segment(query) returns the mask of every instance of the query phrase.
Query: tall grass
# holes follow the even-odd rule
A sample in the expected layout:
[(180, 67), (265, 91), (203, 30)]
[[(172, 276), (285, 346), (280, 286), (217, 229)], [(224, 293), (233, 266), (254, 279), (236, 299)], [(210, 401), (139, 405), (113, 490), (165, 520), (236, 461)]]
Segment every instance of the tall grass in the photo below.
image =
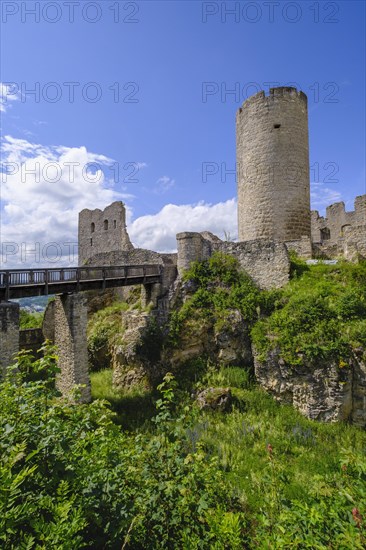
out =
[(141, 429), (150, 419), (155, 412), (153, 394), (142, 386), (135, 386), (131, 389), (117, 388), (113, 385), (112, 378), (113, 373), (111, 369), (105, 369), (100, 371), (91, 373), (91, 384), (92, 398), (106, 400), (110, 403), (112, 409), (116, 414), (116, 422), (121, 425), (125, 429), (130, 430)]

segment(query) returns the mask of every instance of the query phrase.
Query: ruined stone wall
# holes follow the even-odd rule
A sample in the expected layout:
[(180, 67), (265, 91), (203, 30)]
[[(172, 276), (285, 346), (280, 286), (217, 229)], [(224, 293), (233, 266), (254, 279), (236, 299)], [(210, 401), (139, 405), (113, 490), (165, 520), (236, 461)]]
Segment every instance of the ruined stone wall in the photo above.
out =
[(56, 378), (56, 385), (58, 390), (65, 396), (69, 396), (75, 385), (85, 385), (81, 390), (81, 402), (89, 402), (91, 398), (90, 380), (88, 369), (87, 336), (87, 311), (84, 293), (81, 292), (77, 294), (64, 294), (55, 296), (54, 308), (55, 345), (57, 346), (58, 353), (58, 365), (61, 371)]
[(343, 255), (346, 260), (353, 261), (359, 259), (366, 259), (366, 224), (360, 225), (347, 227), (344, 231), (343, 248)]
[(125, 208), (122, 202), (117, 201), (106, 207), (102, 212), (99, 208), (94, 210), (84, 209), (79, 214), (79, 233), (78, 237), (79, 251), (79, 266), (86, 264), (87, 260), (99, 253), (104, 253), (114, 251), (125, 251), (132, 250), (133, 246), (130, 241), (126, 228), (126, 221)]
[(6, 368), (14, 363), (14, 357), (19, 351), (19, 304), (14, 302), (0, 302), (0, 374), (3, 374)]
[(168, 264), (177, 265), (177, 253), (168, 254), (160, 253), (150, 250), (137, 248), (129, 251), (113, 250), (115, 251), (103, 251), (94, 255), (87, 260), (86, 265), (89, 266), (106, 266), (113, 265), (115, 266), (147, 264)]
[(354, 211), (346, 211), (344, 202), (334, 203), (326, 208), (326, 217), (320, 216), (317, 210), (311, 211), (311, 227), (312, 241), (318, 243), (323, 243), (327, 240), (330, 243), (336, 243), (341, 238), (345, 237), (345, 230), (349, 227), (366, 225), (366, 195), (362, 195), (355, 198), (355, 207)]
[(288, 241), (285, 243), (286, 247), (289, 251), (293, 251), (297, 253), (301, 258), (306, 259), (312, 259), (312, 245), (310, 237), (305, 236), (298, 240), (292, 241)]
[(317, 210), (311, 212), (313, 251), (315, 255), (330, 257), (343, 256), (349, 260), (353, 260), (357, 257), (361, 257), (366, 258), (366, 195), (362, 195), (355, 198), (355, 207), (354, 211), (346, 211), (344, 202), (335, 203), (327, 207), (325, 217), (319, 215)]
[(260, 92), (246, 100), (237, 113), (236, 120), (237, 173), (238, 189), (238, 228), (240, 241), (251, 241), (257, 239), (264, 239), (284, 242), (301, 239), (304, 235), (310, 237), (310, 196), (308, 130), (307, 96), (291, 87), (271, 88), (269, 96), (265, 96), (265, 92)]
[(220, 252), (231, 255), (238, 259), (239, 264), (252, 278), (257, 283), (259, 287), (265, 289), (278, 288), (286, 284), (289, 279), (289, 260), (287, 248), (284, 243), (275, 242), (261, 239), (237, 243), (233, 242), (222, 241), (217, 237), (207, 232), (202, 234), (198, 233), (187, 232), (177, 234), (178, 258), (178, 272), (181, 276), (184, 271), (189, 268), (192, 261), (201, 261), (207, 259), (215, 252)]

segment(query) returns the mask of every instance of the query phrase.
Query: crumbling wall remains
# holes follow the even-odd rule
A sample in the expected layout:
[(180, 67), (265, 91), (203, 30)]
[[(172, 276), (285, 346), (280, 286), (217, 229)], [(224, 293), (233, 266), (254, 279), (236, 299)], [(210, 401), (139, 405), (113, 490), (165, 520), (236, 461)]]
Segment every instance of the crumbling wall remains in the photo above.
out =
[(130, 241), (126, 228), (126, 218), (125, 207), (121, 201), (117, 201), (106, 207), (102, 212), (99, 208), (94, 210), (84, 209), (79, 214), (79, 233), (78, 237), (79, 251), (79, 265), (82, 266), (93, 256), (99, 253), (107, 253), (113, 251), (124, 251), (133, 250), (133, 246)]
[(313, 252), (315, 256), (322, 256), (330, 258), (338, 256), (343, 256), (348, 260), (352, 261), (360, 257), (366, 259), (366, 195), (356, 196), (354, 211), (346, 211), (344, 202), (335, 203), (327, 207), (325, 217), (319, 215), (317, 210), (311, 211)]
[(19, 351), (19, 304), (15, 302), (0, 302), (0, 375), (5, 373), (6, 368), (14, 364), (15, 360), (15, 356)]
[(290, 263), (287, 249), (284, 243), (264, 240), (260, 239), (256, 240), (236, 243), (236, 242), (221, 241), (219, 238), (207, 232), (201, 233), (184, 232), (177, 234), (178, 258), (178, 272), (181, 276), (185, 270), (189, 268), (192, 261), (201, 261), (207, 259), (215, 252), (220, 252), (231, 255), (237, 258), (240, 266), (244, 270), (250, 275), (260, 288), (266, 289), (283, 287), (289, 280), (289, 271)]

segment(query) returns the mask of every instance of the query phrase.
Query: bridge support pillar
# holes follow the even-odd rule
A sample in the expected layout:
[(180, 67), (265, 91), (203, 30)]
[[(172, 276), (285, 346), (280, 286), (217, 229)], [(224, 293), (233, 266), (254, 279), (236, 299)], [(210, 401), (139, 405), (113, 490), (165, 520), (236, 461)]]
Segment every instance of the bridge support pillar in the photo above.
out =
[(161, 283), (155, 283), (151, 284), (146, 284), (141, 286), (141, 304), (143, 308), (147, 307), (151, 302), (154, 308), (158, 307), (157, 306), (157, 300), (161, 293)]
[(5, 373), (7, 367), (14, 364), (14, 357), (19, 351), (19, 304), (14, 302), (0, 302), (0, 372), (1, 374)]
[(79, 402), (89, 402), (91, 399), (91, 390), (88, 366), (87, 339), (87, 315), (86, 300), (81, 292), (76, 294), (64, 294), (56, 296), (54, 309), (55, 321), (55, 342), (59, 359), (58, 365), (61, 370), (56, 379), (56, 385), (59, 391), (65, 396), (69, 396), (75, 385), (84, 385), (80, 388), (81, 394)]

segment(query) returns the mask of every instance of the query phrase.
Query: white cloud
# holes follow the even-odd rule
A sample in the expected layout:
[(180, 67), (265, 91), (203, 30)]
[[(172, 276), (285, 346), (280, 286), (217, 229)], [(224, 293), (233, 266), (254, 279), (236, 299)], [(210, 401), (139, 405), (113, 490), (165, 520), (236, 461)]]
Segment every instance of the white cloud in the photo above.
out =
[(178, 205), (170, 204), (164, 206), (157, 214), (144, 216), (136, 219), (128, 228), (130, 237), (135, 246), (163, 252), (171, 252), (176, 250), (176, 233), (184, 231), (210, 231), (222, 238), (226, 235), (230, 235), (231, 239), (237, 239), (237, 204), (235, 199), (230, 199), (225, 202), (221, 202), (216, 204), (210, 204), (202, 202), (195, 204)]
[(11, 107), (11, 102), (19, 100), (19, 93), (14, 90), (12, 86), (5, 83), (0, 83), (0, 112), (4, 112), (5, 113), (8, 108)]
[(161, 176), (156, 182), (157, 186), (155, 188), (155, 193), (162, 194), (166, 192), (170, 189), (175, 186), (175, 180), (167, 176)]
[[(1, 259), (4, 267), (58, 266), (77, 264), (76, 252), (78, 213), (84, 208), (103, 208), (115, 200), (128, 200), (134, 197), (122, 193), (113, 182), (110, 167), (115, 162), (106, 156), (90, 152), (84, 147), (46, 146), (6, 135), (2, 142), (3, 164), (1, 173), (1, 240), (2, 244)], [(143, 216), (132, 221), (132, 208), (127, 205), (127, 222), (129, 234), (135, 246), (163, 252), (176, 250), (176, 233), (183, 231), (210, 231), (221, 237), (228, 235), (234, 240), (237, 235), (237, 207), (235, 198), (216, 204), (204, 203), (179, 205), (169, 204), (153, 215)], [(168, 186), (172, 180), (166, 176), (161, 183)], [(96, 163), (90, 171), (84, 169), (91, 163)]]
[[(90, 152), (84, 147), (46, 146), (22, 139), (5, 136), (1, 145), (3, 160), (0, 173), (1, 183), (1, 239), (2, 243), (1, 258), (6, 267), (24, 267), (36, 264), (46, 266), (55, 259), (55, 265), (65, 265), (77, 262), (76, 252), (78, 213), (84, 208), (103, 208), (115, 200), (129, 200), (134, 196), (124, 194), (113, 181), (114, 172), (110, 169), (116, 163), (107, 156)], [(166, 204), (157, 214), (142, 216), (134, 220), (131, 206), (126, 205), (128, 230), (134, 246), (164, 252), (176, 251), (176, 233), (184, 231), (210, 231), (222, 238), (229, 235), (232, 240), (237, 239), (237, 201), (233, 198), (224, 202), (213, 204), (202, 202), (195, 204)], [(341, 199), (341, 192), (314, 182), (311, 194), (312, 208), (321, 209)], [(162, 188), (169, 189), (174, 185), (174, 180), (164, 175), (157, 182)], [(140, 162), (138, 168), (146, 168), (146, 163)], [(4, 245), (8, 256), (4, 257)], [(47, 243), (57, 243), (50, 247)], [(58, 258), (58, 250), (62, 256)], [(76, 253), (70, 256), (70, 251)]]
[(115, 161), (103, 155), (95, 154), (82, 147), (71, 148), (62, 146), (50, 147), (6, 136), (2, 143), (3, 160), (0, 173), (2, 206), (1, 213), (1, 238), (3, 249), (6, 243), (13, 243), (13, 248), (7, 244), (7, 251), (18, 251), (5, 258), (2, 253), (2, 262), (6, 260), (9, 267), (13, 266), (11, 262), (27, 264), (38, 263), (46, 266), (47, 258), (30, 253), (19, 256), (22, 246), (27, 250), (34, 250), (38, 247), (44, 248), (50, 242), (58, 243), (65, 257), (59, 259), (59, 264), (69, 264), (74, 258), (69, 258), (68, 247), (62, 243), (77, 243), (77, 233), (78, 213), (84, 208), (103, 208), (115, 200), (124, 200), (133, 196), (121, 193), (114, 183), (111, 167)]
[(342, 200), (342, 194), (338, 191), (327, 187), (323, 187), (321, 183), (311, 183), (311, 208), (321, 211), (325, 210), (326, 207), (334, 203)]

